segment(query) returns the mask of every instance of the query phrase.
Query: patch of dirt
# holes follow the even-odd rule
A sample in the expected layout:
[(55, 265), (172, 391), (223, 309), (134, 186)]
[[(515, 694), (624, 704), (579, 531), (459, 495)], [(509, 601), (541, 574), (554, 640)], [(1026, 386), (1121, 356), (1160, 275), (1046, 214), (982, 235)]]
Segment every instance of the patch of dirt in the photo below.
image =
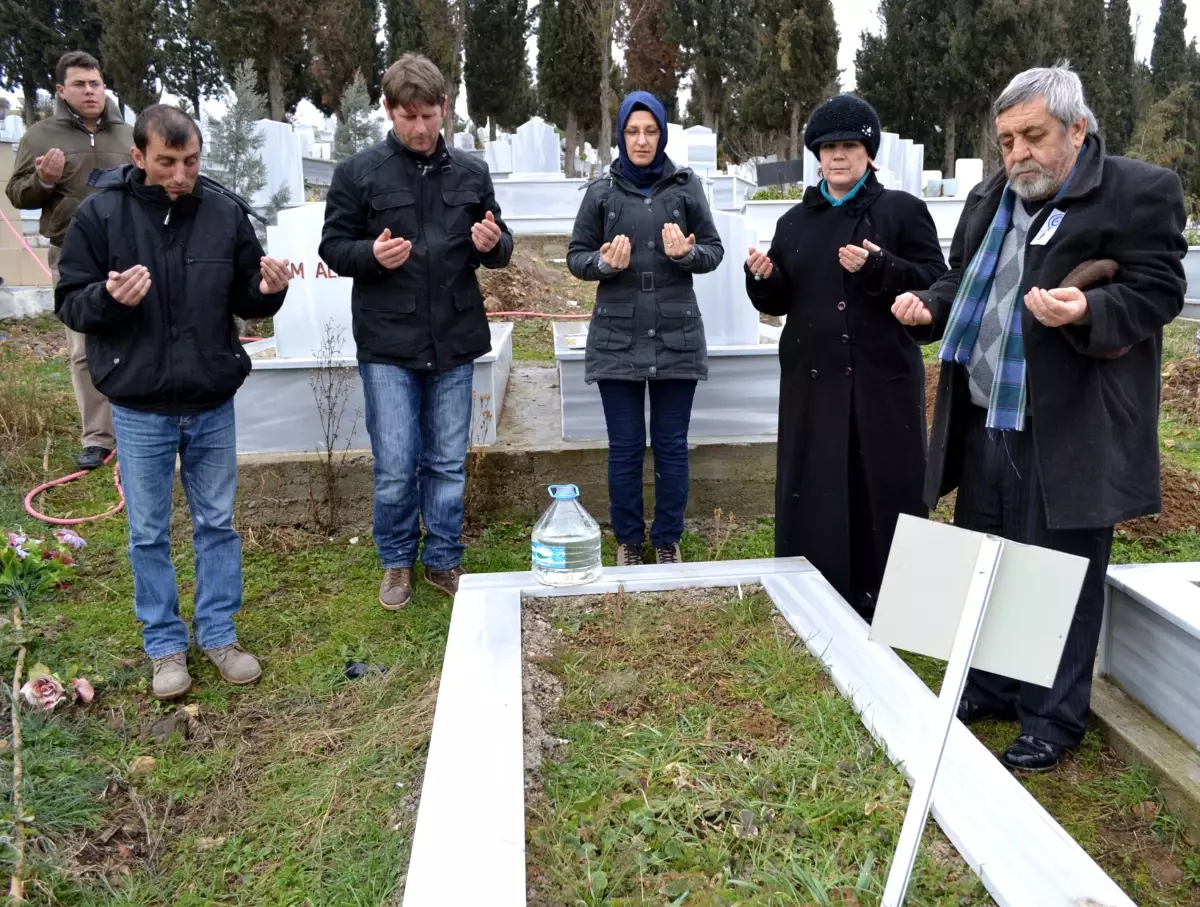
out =
[(1164, 459), (1161, 474), (1163, 509), (1160, 514), (1144, 517), (1119, 525), (1118, 528), (1135, 537), (1157, 538), (1173, 533), (1200, 527), (1200, 477), (1186, 469)]
[(556, 285), (556, 274), (539, 259), (525, 252), (517, 250), (506, 268), (494, 270), (482, 268), (476, 273), (485, 299), (485, 306), (488, 312), (534, 312), (550, 314), (586, 314), (586, 309), (582, 307), (577, 299), (572, 299), (562, 294)]
[(1192, 357), (1166, 362), (1162, 374), (1162, 397), (1163, 405), (1182, 421), (1190, 425), (1200, 425), (1200, 358)]
[[(1157, 802), (1147, 800), (1130, 808), (1120, 808), (1114, 804), (1089, 822), (1096, 832), (1095, 845), (1088, 848), (1089, 854), (1125, 891), (1144, 893), (1149, 886), (1160, 899), (1153, 902), (1196, 906), (1200, 901), (1194, 888), (1182, 901), (1177, 899), (1184, 891), (1184, 872), (1178, 865), (1192, 849), (1186, 832), (1179, 843), (1172, 845), (1170, 828), (1155, 828), (1162, 809)], [(1112, 750), (1104, 748), (1093, 763), (1071, 755), (1055, 772), (1056, 786), (1064, 790), (1096, 784), (1098, 780), (1115, 777), (1128, 769)]]
[(66, 336), (61, 323), (54, 319), (33, 319), (11, 320), (0, 322), (0, 352), (6, 351), (13, 352), (20, 356), (37, 361), (56, 359), (67, 360)]
[(562, 635), (549, 621), (554, 605), (553, 599), (535, 598), (524, 600), (522, 608), (522, 625), (524, 752), (525, 784), (527, 797), (540, 797), (542, 786), (541, 764), (544, 754), (560, 745), (559, 739), (548, 734), (547, 725), (551, 724), (558, 711), (558, 703), (562, 693), (562, 683), (543, 666), (554, 657), (555, 650), (561, 645)]

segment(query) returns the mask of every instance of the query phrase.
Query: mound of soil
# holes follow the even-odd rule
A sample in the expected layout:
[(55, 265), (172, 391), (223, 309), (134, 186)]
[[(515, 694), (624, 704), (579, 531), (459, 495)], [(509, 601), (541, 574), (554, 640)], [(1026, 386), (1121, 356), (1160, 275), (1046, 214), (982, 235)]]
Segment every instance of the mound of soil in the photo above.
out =
[(488, 312), (535, 312), (551, 314), (584, 314), (578, 303), (561, 294), (556, 286), (554, 272), (541, 261), (518, 249), (506, 268), (493, 270), (482, 268), (476, 273), (485, 299), (485, 306)]
[[(1168, 461), (1163, 461), (1161, 474), (1163, 509), (1161, 514), (1139, 518), (1117, 527), (1136, 537), (1158, 538), (1162, 536), (1200, 526), (1200, 477), (1186, 469)], [(1169, 406), (1173, 414), (1193, 424), (1200, 424), (1200, 359), (1193, 358), (1169, 362), (1163, 372), (1163, 393), (1164, 405)], [(935, 364), (926, 367), (926, 395), (927, 423), (932, 423), (939, 371), (939, 366)]]
[(1200, 527), (1200, 477), (1184, 468), (1164, 460), (1161, 474), (1163, 509), (1160, 514), (1141, 518), (1122, 524), (1118, 527), (1137, 537), (1147, 537), (1156, 538), (1173, 533)]
[(1192, 357), (1168, 362), (1162, 371), (1162, 395), (1163, 405), (1174, 415), (1186, 423), (1194, 425), (1200, 424), (1200, 358)]

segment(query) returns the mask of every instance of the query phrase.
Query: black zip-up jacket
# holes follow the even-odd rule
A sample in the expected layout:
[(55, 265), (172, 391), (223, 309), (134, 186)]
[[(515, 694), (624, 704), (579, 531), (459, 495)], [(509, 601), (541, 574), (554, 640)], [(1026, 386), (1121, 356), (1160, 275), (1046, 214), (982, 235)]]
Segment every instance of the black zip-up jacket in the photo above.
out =
[[(352, 303), (353, 332), (359, 361), (389, 364), (416, 370), (448, 370), (468, 363), (490, 350), (490, 331), (475, 271), (478, 267), (504, 268), (512, 257), (513, 239), (503, 222), (486, 163), (446, 146), (441, 139), (432, 155), (425, 156), (405, 147), (391, 131), (382, 142), (349, 158), (336, 167), (326, 201), (326, 213), (319, 255), (337, 274), (353, 278)], [(373, 244), (386, 227), (394, 238), (405, 237), (414, 244), (407, 262), (394, 270), (384, 269), (374, 258)], [(501, 229), (502, 237), (490, 253), (481, 256), (472, 243), (471, 229), (490, 210)]]
[[(55, 300), (55, 313), (69, 328), (87, 335), (87, 364), (95, 387), (119, 407), (168, 415), (189, 415), (215, 408), (232, 398), (251, 370), (250, 360), (239, 341), (234, 318), (266, 318), (278, 313), (287, 292), (264, 296), (260, 291), (262, 248), (247, 217), (249, 205), (216, 184), (201, 180), (193, 193), (171, 202), (163, 187), (146, 185), (144, 171), (129, 165), (94, 176), (97, 191), (78, 207), (64, 240)], [(118, 304), (106, 288), (109, 271), (122, 272), (139, 263), (149, 269), (152, 286), (138, 306)]]

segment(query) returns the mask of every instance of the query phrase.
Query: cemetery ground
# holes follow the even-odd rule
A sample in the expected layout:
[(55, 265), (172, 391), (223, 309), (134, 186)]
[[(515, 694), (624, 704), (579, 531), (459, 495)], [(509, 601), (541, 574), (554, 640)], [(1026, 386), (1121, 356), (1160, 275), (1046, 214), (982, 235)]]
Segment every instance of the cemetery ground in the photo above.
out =
[[(34, 905), (400, 904), (452, 603), (421, 583), (409, 609), (389, 615), (375, 601), (379, 570), (366, 524), (318, 535), (308, 524), (239, 523), (245, 547), (245, 604), (238, 623), (241, 638), (266, 663), (262, 682), (246, 689), (228, 686), (195, 654), (190, 711), (153, 700), (133, 614), (124, 518), (82, 525), (88, 545), (72, 587), (29, 608), (22, 636), (0, 625), (0, 677), (12, 678), (18, 642), (28, 647), (26, 663), (93, 680), (97, 700), (39, 715), (23, 708), (23, 815), (11, 811), (12, 739), (0, 739), (0, 873), (12, 871), (14, 821), (24, 819), (26, 896)], [(750, 590), (746, 599), (718, 591), (538, 605), (530, 611), (560, 631), (539, 667), (564, 687), (558, 713), (543, 714), (544, 736), (571, 741), (547, 751), (528, 814), (532, 904), (875, 904), (908, 797), (898, 775), (869, 743), (857, 719), (761, 596)], [(1168, 811), (1148, 772), (1119, 762), (1094, 729), (1057, 773), (1022, 780), (1071, 835), (1142, 905), (1200, 905), (1200, 848)], [(0, 526), (44, 531), (24, 514), (21, 501), (30, 486), (70, 471), (78, 432), (60, 325), (44, 318), (0, 324)], [(1190, 358), (1195, 325), (1168, 328), (1162, 435), (1168, 507), (1162, 516), (1121, 527), (1113, 561), (1199, 560), (1200, 364)], [(986, 904), (987, 895), (931, 822), (920, 859), (915, 904)], [(770, 556), (772, 521), (717, 514), (691, 524), (683, 549), (690, 560)], [(528, 522), (478, 514), (468, 533), (467, 569), (476, 572), (528, 569)], [(43, 498), (44, 509), (59, 517), (99, 512), (115, 500), (111, 470), (100, 470)], [(187, 615), (195, 578), (185, 511), (174, 518), (174, 557)], [(542, 261), (561, 297), (587, 305), (591, 297), (559, 265)], [(976, 732), (997, 753), (1015, 733), (1012, 725), (991, 723)], [(550, 358), (542, 327), (530, 327), (524, 359)], [(388, 667), (355, 680), (343, 676), (348, 660)], [(918, 672), (936, 687), (940, 665), (912, 658)], [(6, 736), (12, 704), (4, 700), (0, 713)]]

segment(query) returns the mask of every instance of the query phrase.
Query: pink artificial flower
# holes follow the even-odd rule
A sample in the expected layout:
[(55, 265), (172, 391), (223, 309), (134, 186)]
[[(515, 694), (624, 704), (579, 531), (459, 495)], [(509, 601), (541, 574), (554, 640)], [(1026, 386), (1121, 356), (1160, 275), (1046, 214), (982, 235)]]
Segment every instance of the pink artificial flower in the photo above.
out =
[(66, 699), (62, 684), (52, 676), (44, 675), (32, 679), (25, 683), (21, 690), (21, 695), (28, 704), (43, 711), (50, 711)]
[(91, 683), (85, 678), (75, 678), (70, 681), (70, 685), (73, 701), (81, 701), (85, 704), (91, 703), (95, 695), (95, 691)]
[(59, 528), (54, 531), (54, 535), (59, 542), (77, 550), (86, 547), (87, 543), (84, 539), (72, 530), (65, 528)]
[(18, 548), (24, 544), (27, 540), (27, 538), (24, 534), (15, 532), (7, 532), (7, 542), (9, 547)]

